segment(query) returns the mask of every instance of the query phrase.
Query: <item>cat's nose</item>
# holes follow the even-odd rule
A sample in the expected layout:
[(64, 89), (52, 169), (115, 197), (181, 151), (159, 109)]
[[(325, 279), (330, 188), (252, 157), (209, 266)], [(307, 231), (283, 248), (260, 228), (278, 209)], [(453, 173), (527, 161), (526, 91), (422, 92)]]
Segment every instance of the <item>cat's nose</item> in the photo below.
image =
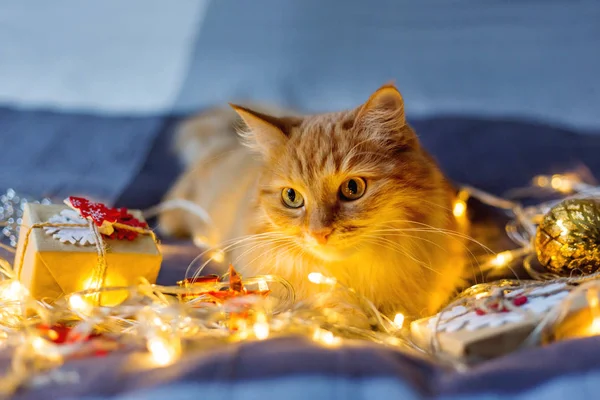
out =
[(323, 245), (327, 243), (329, 237), (333, 231), (333, 228), (328, 227), (326, 228), (321, 228), (316, 230), (312, 230), (308, 233), (317, 241), (318, 244)]

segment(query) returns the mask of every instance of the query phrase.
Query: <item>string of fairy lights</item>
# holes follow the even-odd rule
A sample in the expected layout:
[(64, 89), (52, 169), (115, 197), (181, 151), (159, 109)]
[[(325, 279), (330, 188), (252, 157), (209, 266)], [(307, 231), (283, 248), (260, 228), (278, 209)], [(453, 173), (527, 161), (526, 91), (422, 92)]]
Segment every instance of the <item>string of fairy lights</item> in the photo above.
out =
[[(370, 301), (331, 277), (314, 271), (307, 275), (307, 281), (323, 287), (321, 296), (325, 298), (339, 291), (356, 298), (374, 322), (375, 329), (362, 329), (344, 324), (342, 316), (331, 310), (317, 308), (295, 301), (294, 288), (284, 280), (272, 274), (241, 279), (242, 291), (232, 292), (230, 274), (201, 284), (164, 286), (142, 280), (136, 285), (124, 287), (102, 287), (69, 294), (53, 304), (34, 299), (16, 277), (8, 260), (0, 259), (0, 344), (13, 348), (12, 370), (0, 380), (0, 391), (9, 392), (29, 383), (32, 377), (57, 368), (72, 357), (125, 349), (146, 352), (150, 365), (163, 366), (176, 362), (191, 348), (251, 340), (263, 340), (282, 335), (303, 335), (324, 346), (335, 347), (350, 339), (364, 339), (420, 356), (435, 356), (416, 347), (408, 335), (403, 314), (399, 313), (392, 317), (382, 315)], [(600, 197), (600, 187), (586, 183), (576, 174), (537, 176), (528, 187), (514, 190), (505, 199), (471, 187), (462, 187), (452, 210), (458, 220), (466, 220), (469, 199), (474, 198), (485, 204), (504, 211), (510, 218), (505, 230), (517, 247), (491, 256), (481, 264), (482, 271), (503, 268), (516, 260), (531, 260), (533, 254), (532, 241), (538, 223), (553, 205), (566, 198)], [(123, 301), (113, 306), (98, 305), (91, 300), (101, 292), (120, 293)], [(598, 302), (598, 289), (588, 291), (588, 304), (595, 316), (596, 332), (600, 332), (600, 306)], [(550, 192), (559, 196), (551, 200), (524, 207), (518, 200), (526, 196), (533, 197)], [(216, 248), (205, 254), (211, 261), (221, 263), (227, 258), (223, 249)], [(57, 326), (67, 326), (66, 340), (56, 342)], [(528, 271), (535, 279), (548, 279), (554, 276), (535, 271), (530, 267)], [(191, 277), (200, 277), (207, 260), (198, 268), (190, 267)], [(230, 291), (232, 295), (223, 299), (215, 298), (214, 292)], [(264, 295), (276, 288), (281, 295)]]

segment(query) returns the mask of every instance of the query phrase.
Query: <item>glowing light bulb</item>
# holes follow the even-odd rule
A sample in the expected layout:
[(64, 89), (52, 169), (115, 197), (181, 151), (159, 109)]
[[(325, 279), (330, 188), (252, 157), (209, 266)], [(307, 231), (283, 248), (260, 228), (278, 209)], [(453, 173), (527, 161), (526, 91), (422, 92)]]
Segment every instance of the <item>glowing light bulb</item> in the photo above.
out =
[(269, 290), (269, 286), (265, 279), (260, 279), (258, 282), (258, 290), (261, 291), (267, 291)]
[(573, 186), (571, 181), (566, 177), (561, 175), (553, 175), (550, 181), (550, 184), (553, 189), (562, 193), (569, 193), (573, 190)]
[(48, 360), (55, 361), (59, 362), (62, 358), (62, 356), (56, 345), (39, 336), (35, 336), (37, 337), (32, 338), (30, 343), (32, 348), (39, 356), (43, 357)]
[(397, 313), (394, 318), (393, 322), (397, 329), (401, 329), (402, 328), (404, 323), (405, 317), (402, 313)]
[(203, 248), (210, 247), (209, 244), (209, 238), (203, 235), (197, 235), (193, 237), (193, 241), (196, 246), (196, 247)]
[(590, 313), (593, 318), (589, 328), (589, 333), (592, 335), (596, 335), (600, 334), (600, 300), (598, 296), (598, 290), (594, 288), (590, 288), (586, 293), (586, 299), (588, 302)]
[(209, 254), (210, 259), (218, 263), (222, 263), (224, 261), (225, 257), (225, 255), (223, 251), (221, 250), (214, 250)]
[(34, 350), (39, 353), (43, 353), (44, 351), (48, 349), (48, 342), (44, 339), (41, 337), (37, 336), (32, 339), (31, 344)]
[(90, 315), (93, 310), (93, 306), (86, 301), (78, 294), (73, 294), (75, 295), (70, 296), (68, 301), (70, 309), (76, 312), (85, 315)]
[(161, 337), (154, 337), (147, 340), (147, 348), (156, 364), (163, 366), (170, 364), (176, 360), (180, 356), (181, 350), (181, 345), (178, 339), (174, 339), (170, 341)]
[(533, 184), (539, 187), (548, 187), (550, 184), (550, 180), (547, 176), (541, 175), (542, 176), (538, 176), (533, 179)]
[(509, 251), (505, 251), (500, 253), (499, 253), (491, 260), (490, 264), (496, 267), (500, 267), (504, 266), (513, 260), (513, 256), (511, 252)]
[(331, 277), (327, 277), (322, 274), (318, 272), (310, 272), (308, 276), (309, 281), (316, 284), (321, 284), (334, 285), (338, 282), (335, 278)]
[(589, 333), (592, 335), (600, 335), (600, 317), (595, 317), (592, 321), (592, 322), (589, 328)]
[(264, 313), (260, 313), (256, 315), (256, 320), (253, 326), (253, 329), (255, 337), (260, 340), (268, 339), (270, 332), (270, 327), (268, 322)]
[(332, 332), (319, 328), (317, 328), (313, 334), (313, 340), (317, 341), (325, 345), (330, 346), (335, 346), (341, 344), (341, 339), (335, 336)]
[(454, 204), (453, 211), (453, 215), (457, 218), (459, 218), (464, 216), (466, 211), (466, 202), (462, 200), (457, 200)]
[(6, 301), (21, 301), (28, 293), (27, 289), (17, 280), (11, 280), (0, 292), (0, 296)]

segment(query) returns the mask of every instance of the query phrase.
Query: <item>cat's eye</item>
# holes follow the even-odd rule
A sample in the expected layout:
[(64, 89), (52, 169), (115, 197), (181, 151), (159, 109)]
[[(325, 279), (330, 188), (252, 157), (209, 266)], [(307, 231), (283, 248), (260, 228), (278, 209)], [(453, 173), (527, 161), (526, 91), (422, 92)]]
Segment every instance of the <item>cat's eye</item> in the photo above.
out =
[(290, 208), (301, 208), (304, 204), (304, 198), (299, 192), (292, 188), (284, 188), (282, 191), (282, 200), (285, 205)]
[(341, 185), (339, 190), (340, 196), (342, 200), (351, 201), (356, 200), (362, 197), (366, 190), (366, 183), (364, 179), (358, 177), (354, 177), (346, 180)]

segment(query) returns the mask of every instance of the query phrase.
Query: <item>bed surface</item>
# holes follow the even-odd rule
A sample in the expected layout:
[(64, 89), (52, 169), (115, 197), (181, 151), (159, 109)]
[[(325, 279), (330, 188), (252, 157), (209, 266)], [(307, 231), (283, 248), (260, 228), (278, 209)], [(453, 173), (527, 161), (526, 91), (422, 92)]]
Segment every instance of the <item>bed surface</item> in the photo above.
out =
[[(240, 399), (265, 398), (375, 398), (384, 396), (403, 398), (549, 398), (583, 398), (600, 389), (600, 338), (595, 338), (554, 344), (545, 348), (531, 349), (483, 363), (464, 373), (447, 372), (425, 360), (416, 359), (370, 343), (353, 342), (339, 349), (326, 349), (300, 338), (283, 338), (268, 341), (227, 346), (207, 353), (191, 353), (180, 363), (163, 369), (139, 371), (139, 357), (134, 354), (112, 354), (99, 359), (86, 359), (68, 363), (64, 371), (77, 371), (81, 380), (75, 384), (54, 384), (22, 394), (17, 398), (34, 399), (50, 391), (58, 397), (87, 398), (160, 399), (170, 395), (176, 398), (221, 398)], [(448, 117), (412, 121), (424, 144), (438, 159), (443, 168), (453, 180), (498, 193), (526, 183), (532, 175), (573, 168), (585, 163), (591, 171), (600, 171), (597, 151), (600, 147), (600, 135), (582, 135), (574, 131), (525, 122)], [(141, 149), (134, 167), (121, 166), (120, 172), (128, 174), (114, 201), (116, 205), (143, 209), (158, 203), (179, 172), (178, 162), (171, 153), (168, 144), (179, 118), (126, 118), (3, 109), (0, 113), (2, 126), (15, 126), (17, 119), (21, 129), (34, 129), (52, 139), (52, 132), (103, 132), (106, 127), (122, 139), (130, 138)], [(79, 151), (61, 153), (68, 159), (66, 165), (75, 165), (85, 159), (92, 168), (62, 168), (66, 164), (49, 153), (59, 148), (64, 136), (59, 136), (39, 147), (37, 161), (43, 164), (46, 171), (61, 170), (58, 176), (43, 194), (57, 197), (97, 190), (94, 196), (108, 196), (93, 176), (107, 157), (91, 148), (83, 159)], [(198, 251), (187, 241), (167, 241), (168, 245), (177, 250), (173, 256), (167, 256), (159, 277), (159, 283), (172, 284), (183, 276), (185, 268)], [(23, 177), (12, 185), (33, 192), (40, 188), (35, 180), (37, 168), (29, 170), (21, 164), (18, 176)], [(23, 137), (12, 145), (27, 146)], [(14, 165), (3, 163), (5, 172)], [(1, 364), (8, 366), (6, 353)], [(9, 155), (17, 151), (16, 147), (7, 151)], [(104, 150), (114, 154), (116, 147)]]

